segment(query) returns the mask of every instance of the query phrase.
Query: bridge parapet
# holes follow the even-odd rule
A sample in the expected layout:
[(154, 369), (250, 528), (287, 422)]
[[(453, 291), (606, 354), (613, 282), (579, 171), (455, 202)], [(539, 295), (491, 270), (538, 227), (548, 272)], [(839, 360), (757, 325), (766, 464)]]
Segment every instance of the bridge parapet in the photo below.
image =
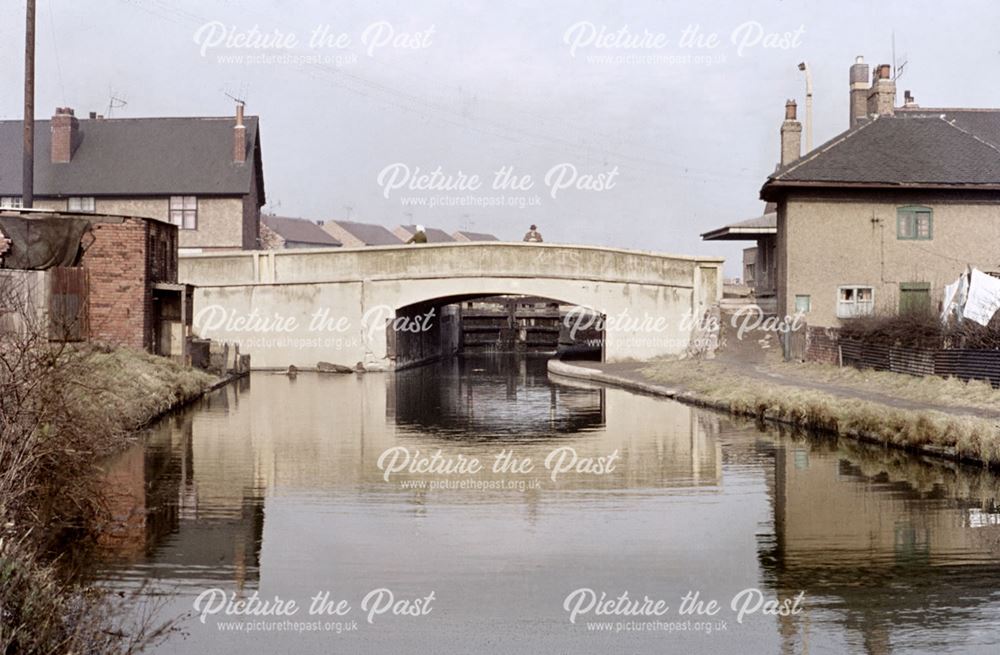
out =
[(693, 271), (699, 267), (720, 267), (722, 259), (674, 255), (598, 247), (553, 244), (486, 242), (369, 247), (364, 248), (298, 249), (186, 255), (181, 258), (179, 276), (183, 281), (203, 286), (218, 286), (264, 284), (291, 284), (383, 280), (429, 279), (447, 277), (479, 277), (544, 278), (646, 284), (692, 288)]

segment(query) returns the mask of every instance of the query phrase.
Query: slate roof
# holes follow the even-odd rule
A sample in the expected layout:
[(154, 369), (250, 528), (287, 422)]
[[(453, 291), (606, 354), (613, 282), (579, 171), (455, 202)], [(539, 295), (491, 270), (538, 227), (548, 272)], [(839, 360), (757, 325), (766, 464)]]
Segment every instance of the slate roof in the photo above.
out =
[(766, 199), (772, 199), (772, 192), (784, 186), (831, 186), (1000, 188), (1000, 110), (905, 109), (892, 116), (881, 116), (865, 122), (839, 135), (787, 166), (780, 168), (768, 178), (760, 194)]
[(342, 246), (341, 242), (325, 231), (320, 226), (313, 222), (305, 219), (261, 214), (261, 221), (269, 228), (279, 235), (287, 242), (314, 244), (318, 246)]
[(332, 220), (326, 222), (335, 224), (368, 246), (393, 245), (401, 244), (401, 240), (388, 229), (382, 225), (362, 223), (358, 222), (341, 220)]
[(911, 186), (1000, 188), (1000, 110), (949, 110), (907, 109), (893, 116), (882, 116), (863, 123), (835, 137), (801, 158), (778, 170), (769, 178), (761, 191), (761, 196), (770, 199), (770, 192), (782, 186), (848, 186), (855, 185), (885, 187)]
[[(427, 236), (428, 243), (436, 243), (455, 242), (455, 239), (445, 231), (440, 229), (425, 226), (425, 233)], [(400, 227), (412, 236), (416, 231), (416, 224), (411, 224), (409, 225), (400, 225)]]
[(454, 233), (454, 237), (457, 241), (460, 236), (469, 241), (499, 241), (499, 238), (492, 234), (472, 232), (463, 230), (459, 230)]
[(768, 212), (760, 216), (735, 223), (701, 234), (703, 240), (729, 241), (738, 240), (752, 240), (761, 235), (777, 234), (777, 212)]
[[(69, 163), (53, 164), (50, 157), (51, 130), (49, 120), (35, 120), (35, 159), (34, 186), (36, 196), (124, 196), (189, 194), (194, 195), (243, 195), (249, 193), (252, 172), (256, 166), (259, 202), (265, 202), (259, 145), (259, 125), (257, 116), (248, 116), (243, 119), (247, 129), (247, 164), (232, 162), (234, 117), (79, 119), (79, 144)], [(23, 122), (19, 120), (0, 120), (0, 196), (21, 196)]]

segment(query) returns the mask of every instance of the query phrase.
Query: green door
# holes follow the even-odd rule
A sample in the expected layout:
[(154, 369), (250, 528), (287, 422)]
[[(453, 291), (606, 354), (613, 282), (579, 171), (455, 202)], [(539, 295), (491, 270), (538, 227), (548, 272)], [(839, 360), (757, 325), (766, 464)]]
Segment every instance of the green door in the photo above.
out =
[(900, 314), (911, 314), (930, 313), (931, 309), (930, 283), (914, 282), (912, 283), (900, 283)]

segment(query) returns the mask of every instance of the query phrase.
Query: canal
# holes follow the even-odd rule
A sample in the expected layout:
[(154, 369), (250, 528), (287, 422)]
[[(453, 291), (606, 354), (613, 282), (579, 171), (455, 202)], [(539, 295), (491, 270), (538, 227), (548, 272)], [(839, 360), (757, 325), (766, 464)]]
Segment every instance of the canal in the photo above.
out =
[[(116, 524), (104, 540), (96, 577), (109, 588), (142, 589), (163, 618), (180, 617), (178, 628), (155, 653), (878, 653), (997, 652), (1000, 641), (1000, 480), (987, 472), (927, 461), (846, 441), (784, 432), (670, 401), (548, 377), (543, 359), (507, 357), (461, 358), (390, 375), (255, 374), (154, 425), (145, 441), (107, 464)], [(221, 593), (258, 609), (259, 615), (228, 614)]]

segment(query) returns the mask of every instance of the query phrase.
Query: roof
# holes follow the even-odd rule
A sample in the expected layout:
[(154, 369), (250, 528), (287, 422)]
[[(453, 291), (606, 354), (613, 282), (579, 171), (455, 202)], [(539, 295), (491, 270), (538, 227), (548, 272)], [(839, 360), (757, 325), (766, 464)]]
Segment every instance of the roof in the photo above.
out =
[(493, 234), (472, 232), (463, 230), (459, 230), (454, 233), (453, 237), (457, 240), (460, 236), (469, 241), (499, 241), (500, 239)]
[[(440, 243), (453, 242), (456, 240), (453, 237), (443, 230), (437, 228), (425, 227), (424, 231), (427, 237), (428, 243)], [(400, 225), (400, 227), (412, 236), (416, 231), (416, 224), (411, 224), (409, 225)]]
[(771, 192), (781, 187), (840, 186), (886, 187), (973, 188), (1000, 189), (1000, 110), (924, 109), (906, 108), (891, 116), (880, 116), (844, 132), (792, 163), (775, 171), (768, 179), (761, 192), (762, 198), (771, 199)]
[(762, 235), (777, 234), (777, 212), (769, 212), (760, 216), (735, 223), (701, 234), (703, 240), (731, 241), (742, 240), (752, 240)]
[[(51, 133), (49, 120), (35, 120), (35, 158), (34, 187), (36, 196), (123, 196), (189, 194), (194, 195), (245, 195), (251, 191), (252, 174), (256, 167), (259, 203), (265, 202), (261, 163), (258, 117), (248, 115), (245, 120), (248, 153), (247, 164), (232, 162), (234, 117), (78, 119), (79, 143), (69, 163), (53, 164), (50, 157)], [(23, 120), (0, 120), (0, 195), (20, 196), (22, 192), (22, 162)]]
[(261, 214), (261, 221), (269, 228), (279, 235), (287, 242), (332, 246), (341, 246), (342, 243), (313, 222), (305, 219)]
[(332, 220), (326, 222), (335, 224), (368, 246), (393, 245), (398, 245), (402, 241), (385, 227), (380, 225), (340, 220)]

